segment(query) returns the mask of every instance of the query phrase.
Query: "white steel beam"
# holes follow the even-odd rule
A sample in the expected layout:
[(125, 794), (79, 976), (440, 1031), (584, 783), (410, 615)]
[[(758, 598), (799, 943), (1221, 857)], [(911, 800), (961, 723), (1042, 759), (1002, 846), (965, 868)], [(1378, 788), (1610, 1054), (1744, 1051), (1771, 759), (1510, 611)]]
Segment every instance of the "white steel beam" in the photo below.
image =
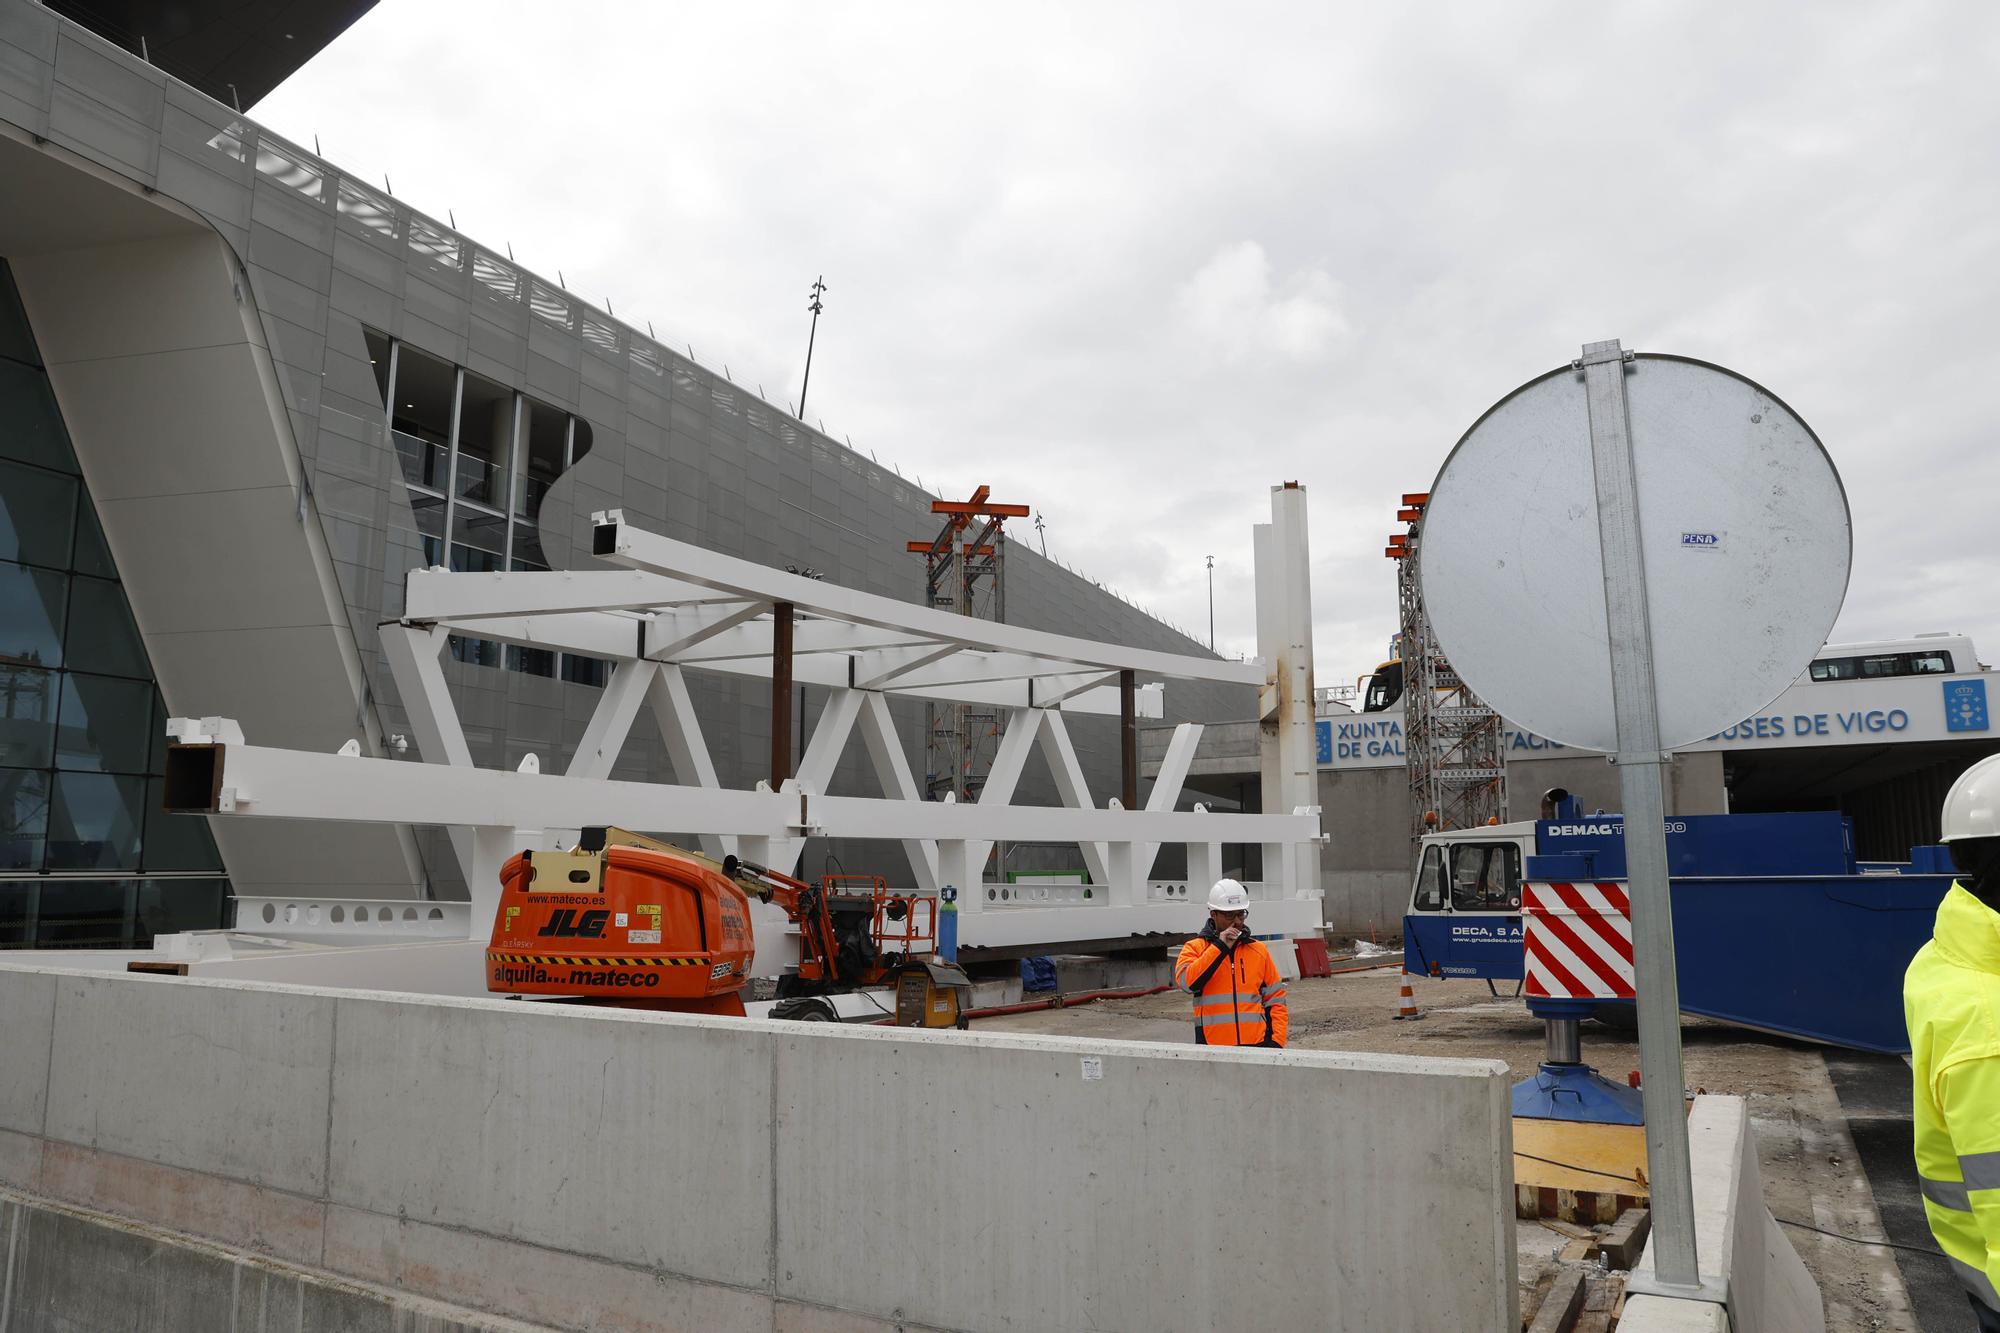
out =
[[(1195, 756), (1203, 729), (1202, 724), (1184, 723), (1177, 726), (1160, 764), (1153, 787), (1147, 797), (1145, 808), (1150, 811), (1173, 810), (1176, 804)], [(1159, 850), (1159, 844), (1139, 846), (1137, 857), (1137, 872), (1142, 880), (1150, 878), (1154, 861)]]
[(593, 611), (645, 611), (660, 607), (733, 600), (726, 594), (678, 580), (635, 570), (515, 571), (499, 576), (434, 569), (411, 570), (406, 577), (404, 619), (418, 621), (457, 620)]
[[(443, 626), (420, 628), (391, 622), (380, 627), (383, 650), (424, 763), (472, 769), (472, 756), (442, 672), (441, 656), (449, 635)], [(449, 828), (448, 833), (461, 874), (470, 882), (475, 870), (475, 846), (469, 833), (461, 828)]]
[(850, 657), (850, 672), (858, 689), (880, 690), (894, 683), (910, 684), (902, 678), (961, 652), (957, 644), (923, 644), (868, 652)]
[[(1009, 710), (1005, 726), (977, 802), (982, 807), (1007, 805), (1011, 803), (1042, 722), (1041, 711), (1021, 708)], [(994, 839), (982, 839), (972, 844), (970, 851), (973, 867), (981, 873), (994, 844)]]
[[(877, 778), (887, 804), (924, 809), (944, 808), (938, 803), (923, 801), (895, 728), (886, 698), (877, 692), (862, 693), (858, 721)], [(935, 843), (920, 834), (897, 836), (906, 854), (918, 890), (925, 893), (935, 893), (940, 883), (938, 853)]]
[(611, 563), (670, 576), (739, 596), (789, 602), (805, 612), (880, 628), (915, 631), (930, 638), (998, 652), (1017, 653), (1063, 665), (1080, 664), (1110, 671), (1130, 669), (1152, 676), (1254, 685), (1264, 682), (1263, 665), (1165, 653), (1118, 644), (1087, 640), (1018, 626), (992, 623), (857, 591), (764, 566), (627, 526), (618, 510), (599, 516), (594, 553)]
[[(649, 696), (661, 735), (679, 782), (709, 790), (721, 790), (721, 784), (700, 727), (699, 720), (680, 668), (669, 665), (658, 666), (649, 687)], [(737, 852), (737, 841), (733, 834), (722, 834), (696, 825), (703, 852), (715, 858)]]
[[(1044, 725), (1038, 730), (1042, 749), (1062, 801), (1071, 808), (1096, 813), (1081, 766), (1062, 717), (1053, 712), (1044, 714)], [(1107, 885), (1111, 882), (1104, 846), (1094, 841), (1080, 843), (1079, 848), (1093, 882)], [(1120, 812), (1127, 816), (1136, 812)]]
[(566, 770), (567, 777), (604, 778), (610, 775), (624, 746), (635, 718), (652, 687), (658, 665), (645, 661), (625, 661), (617, 664)]
[(644, 639), (646, 657), (660, 661), (673, 661), (689, 650), (770, 611), (769, 603), (751, 601), (736, 601), (662, 612), (648, 625)]

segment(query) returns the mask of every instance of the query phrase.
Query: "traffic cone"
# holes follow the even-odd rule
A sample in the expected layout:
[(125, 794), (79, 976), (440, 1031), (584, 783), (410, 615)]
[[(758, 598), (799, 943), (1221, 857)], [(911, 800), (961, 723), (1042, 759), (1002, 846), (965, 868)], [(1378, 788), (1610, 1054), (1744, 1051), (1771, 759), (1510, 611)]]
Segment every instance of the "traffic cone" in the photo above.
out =
[(1399, 1011), (1395, 1016), (1396, 1021), (1419, 1019), (1425, 1015), (1416, 1004), (1408, 971), (1405, 969), (1402, 974), (1399, 1003)]

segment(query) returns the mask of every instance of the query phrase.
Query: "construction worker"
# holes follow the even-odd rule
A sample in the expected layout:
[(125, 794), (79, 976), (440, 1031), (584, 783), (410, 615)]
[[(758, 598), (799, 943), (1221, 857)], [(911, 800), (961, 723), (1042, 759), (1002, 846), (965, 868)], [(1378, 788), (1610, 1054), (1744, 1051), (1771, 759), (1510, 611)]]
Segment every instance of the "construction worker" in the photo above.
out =
[(1287, 989), (1268, 950), (1247, 932), (1249, 896), (1241, 882), (1224, 877), (1213, 886), (1208, 896), (1209, 918), (1200, 934), (1183, 944), (1174, 970), (1175, 984), (1192, 995), (1197, 1044), (1284, 1047), (1288, 1029)]
[(1933, 939), (1920, 950), (1906, 972), (1904, 994), (1914, 1082), (1915, 1157), (1925, 1211), (1935, 1239), (1968, 1293), (1982, 1332), (2000, 1333), (2000, 1150), (2000, 754), (1975, 763), (1950, 789), (1942, 810), (1942, 837), (1960, 874), (1939, 908)]

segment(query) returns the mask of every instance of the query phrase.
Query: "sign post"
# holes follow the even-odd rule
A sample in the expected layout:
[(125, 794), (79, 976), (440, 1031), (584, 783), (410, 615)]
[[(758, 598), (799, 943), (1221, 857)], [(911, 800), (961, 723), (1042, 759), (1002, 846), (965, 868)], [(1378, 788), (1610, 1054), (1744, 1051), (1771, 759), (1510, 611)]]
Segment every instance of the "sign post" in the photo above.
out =
[(1810, 428), (1775, 395), (1728, 369), (1685, 358), (1628, 352), (1616, 340), (1587, 344), (1573, 363), (1526, 383), (1490, 408), (1458, 442), (1433, 485), (1419, 561), (1426, 611), (1443, 654), (1462, 678), (1519, 729), (1567, 746), (1604, 752), (1618, 768), (1622, 798), (1655, 1264), (1627, 1289), (1721, 1304), (1721, 1284), (1702, 1280), (1695, 1233), (1666, 837), (1665, 767), (1673, 747), (1702, 743), (1760, 713), (1807, 667), (1837, 618), (1851, 561), (1851, 522), (1837, 472)]
[(1614, 340), (1585, 345), (1578, 366), (1586, 385), (1616, 738), (1613, 760), (1619, 768), (1632, 922), (1641, 1070), (1656, 1278), (1668, 1287), (1701, 1288), (1693, 1217), (1691, 1169), (1683, 1100), (1684, 1077), (1666, 843), (1662, 748), (1644, 556), (1625, 382), (1627, 355)]

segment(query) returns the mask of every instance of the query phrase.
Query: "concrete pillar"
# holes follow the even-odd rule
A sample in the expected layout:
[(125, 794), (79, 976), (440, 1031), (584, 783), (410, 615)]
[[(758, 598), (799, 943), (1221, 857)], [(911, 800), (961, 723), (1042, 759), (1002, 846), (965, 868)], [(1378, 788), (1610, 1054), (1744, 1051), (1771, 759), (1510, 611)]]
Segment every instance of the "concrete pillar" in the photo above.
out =
[[(1266, 663), (1268, 675), (1260, 706), (1261, 740), (1260, 763), (1266, 812), (1285, 813), (1317, 808), (1317, 765), (1314, 740), (1313, 627), (1306, 490), (1295, 481), (1272, 487), (1272, 522), (1256, 530), (1259, 654)], [(1316, 890), (1320, 886), (1317, 843), (1287, 850), (1274, 866), (1272, 847), (1265, 847), (1264, 881), (1281, 882), (1285, 865), (1292, 869), (1290, 888)]]

